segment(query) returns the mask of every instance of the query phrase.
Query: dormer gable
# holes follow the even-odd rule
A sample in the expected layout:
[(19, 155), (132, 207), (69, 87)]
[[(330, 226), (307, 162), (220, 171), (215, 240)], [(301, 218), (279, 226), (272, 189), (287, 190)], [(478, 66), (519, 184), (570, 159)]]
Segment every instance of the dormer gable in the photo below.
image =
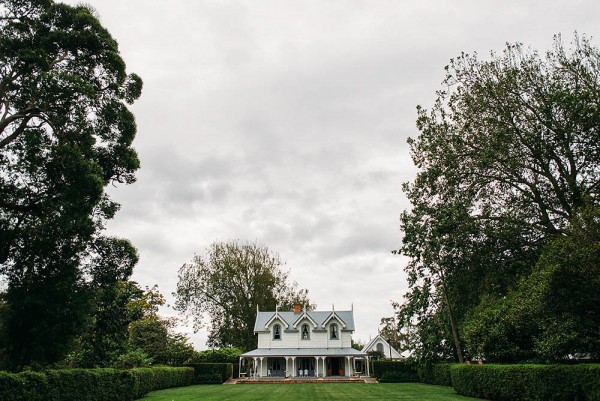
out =
[(279, 321), (283, 325), (285, 329), (288, 329), (289, 328), (289, 324), (281, 317), (277, 311), (273, 314), (273, 315), (267, 322), (264, 326), (264, 328), (268, 330), (271, 325), (272, 324), (276, 321)]
[(313, 329), (315, 329), (319, 326), (317, 322), (305, 311), (303, 311), (303, 312), (293, 324), (292, 328), (297, 329), (302, 321), (306, 320), (310, 322), (313, 326)]
[(346, 329), (347, 326), (343, 319), (334, 311), (325, 319), (321, 326), (324, 328), (330, 321), (335, 320), (342, 326), (342, 329)]

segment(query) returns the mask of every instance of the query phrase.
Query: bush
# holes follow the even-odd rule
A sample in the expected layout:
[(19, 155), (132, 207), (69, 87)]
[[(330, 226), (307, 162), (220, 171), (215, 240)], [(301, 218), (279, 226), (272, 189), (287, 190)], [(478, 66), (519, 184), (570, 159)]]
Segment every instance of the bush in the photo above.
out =
[(240, 366), (239, 361), (235, 363), (232, 363), (232, 377), (235, 379), (239, 378), (240, 368)]
[(146, 367), (151, 365), (153, 360), (142, 350), (138, 348), (138, 349), (128, 351), (124, 354), (118, 356), (115, 361), (113, 366), (119, 368), (124, 369), (128, 369), (142, 367)]
[(190, 364), (207, 363), (239, 363), (240, 355), (244, 352), (238, 348), (222, 348), (218, 349), (205, 350), (197, 353), (190, 359)]
[(419, 370), (419, 375), (421, 382), (429, 384), (447, 386), (452, 387), (451, 368), (452, 364), (448, 363), (437, 363), (435, 364), (427, 364)]
[(0, 400), (23, 401), (41, 401), (46, 400), (45, 395), (47, 392), (47, 380), (44, 374), (33, 372), (26, 372), (18, 375), (5, 372), (0, 372)]
[(214, 374), (209, 374), (198, 376), (195, 381), (196, 384), (222, 384), (221, 376), (217, 373), (212, 373)]
[(411, 382), (418, 381), (418, 379), (415, 379), (416, 375), (408, 375), (404, 373), (398, 372), (384, 372), (379, 379), (379, 383), (390, 383)]
[(194, 377), (194, 370), (189, 368), (153, 368), (145, 369), (119, 370), (115, 369), (78, 369), (50, 370), (43, 372), (24, 372), (16, 374), (4, 372), (0, 372), (0, 401), (8, 400), (13, 401), (131, 401), (143, 397), (147, 392), (164, 388), (192, 385)]
[(228, 363), (201, 363), (197, 364), (186, 364), (187, 367), (193, 367), (195, 372), (194, 377), (194, 383), (201, 383), (201, 377), (203, 381), (207, 377), (215, 374), (219, 376), (220, 380), (220, 383), (222, 383), (229, 379), (232, 375), (232, 364)]
[(452, 365), (451, 370), (452, 382), (455, 390), (462, 395), (499, 401), (600, 401), (600, 364), (590, 364), (588, 365)]
[(417, 373), (417, 366), (415, 361), (411, 360), (403, 360), (401, 361), (373, 361), (372, 365), (373, 369), (372, 374), (380, 379), (386, 380), (388, 382), (393, 380), (395, 382), (408, 382), (419, 381), (419, 377)]

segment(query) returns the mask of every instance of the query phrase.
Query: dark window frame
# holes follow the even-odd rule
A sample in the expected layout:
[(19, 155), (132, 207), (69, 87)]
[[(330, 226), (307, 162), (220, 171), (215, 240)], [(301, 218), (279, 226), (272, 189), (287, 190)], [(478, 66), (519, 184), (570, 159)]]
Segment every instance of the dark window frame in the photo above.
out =
[(301, 326), (301, 339), (304, 340), (310, 340), (310, 329), (308, 324), (306, 323)]
[(333, 340), (339, 340), (339, 331), (338, 326), (336, 323), (332, 323), (330, 326), (330, 339)]
[(281, 340), (281, 325), (279, 324), (275, 324), (273, 327), (273, 340)]

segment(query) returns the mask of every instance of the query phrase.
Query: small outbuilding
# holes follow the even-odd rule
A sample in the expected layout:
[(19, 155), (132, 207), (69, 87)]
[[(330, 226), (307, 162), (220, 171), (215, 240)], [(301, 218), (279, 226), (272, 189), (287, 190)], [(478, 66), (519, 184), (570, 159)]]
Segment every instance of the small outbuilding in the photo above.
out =
[(376, 351), (381, 352), (387, 360), (400, 360), (405, 358), (395, 349), (379, 334), (374, 338), (370, 342), (364, 346), (361, 352), (365, 354)]

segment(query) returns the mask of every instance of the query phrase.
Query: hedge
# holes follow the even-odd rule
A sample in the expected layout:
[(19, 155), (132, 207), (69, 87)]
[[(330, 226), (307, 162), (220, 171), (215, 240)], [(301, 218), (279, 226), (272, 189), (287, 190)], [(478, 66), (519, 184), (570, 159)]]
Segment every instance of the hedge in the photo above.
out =
[(452, 364), (448, 363), (435, 363), (433, 364), (428, 364), (423, 367), (419, 369), (419, 373), (420, 381), (429, 384), (447, 386), (452, 387), (452, 383), (451, 370)]
[(141, 398), (150, 391), (166, 388), (191, 385), (194, 377), (193, 369), (185, 368), (155, 367), (157, 368), (143, 368), (127, 370), (107, 369), (76, 369), (50, 370), (42, 372), (26, 372), (16, 373), (0, 372), (0, 401), (131, 401)]
[(194, 368), (194, 383), (203, 384), (212, 383), (215, 381), (208, 379), (215, 376), (213, 375), (217, 375), (220, 379), (219, 383), (223, 383), (231, 377), (233, 372), (232, 363), (201, 363), (195, 364), (186, 364), (185, 366)]
[(237, 362), (232, 364), (232, 377), (235, 379), (239, 378), (240, 369), (240, 365), (239, 362)]
[(372, 375), (379, 378), (381, 382), (412, 382), (419, 381), (419, 377), (417, 371), (417, 363), (411, 360), (404, 360), (400, 361), (372, 361)]
[(451, 372), (453, 386), (457, 393), (463, 395), (497, 401), (600, 401), (600, 364), (580, 365), (452, 365)]

